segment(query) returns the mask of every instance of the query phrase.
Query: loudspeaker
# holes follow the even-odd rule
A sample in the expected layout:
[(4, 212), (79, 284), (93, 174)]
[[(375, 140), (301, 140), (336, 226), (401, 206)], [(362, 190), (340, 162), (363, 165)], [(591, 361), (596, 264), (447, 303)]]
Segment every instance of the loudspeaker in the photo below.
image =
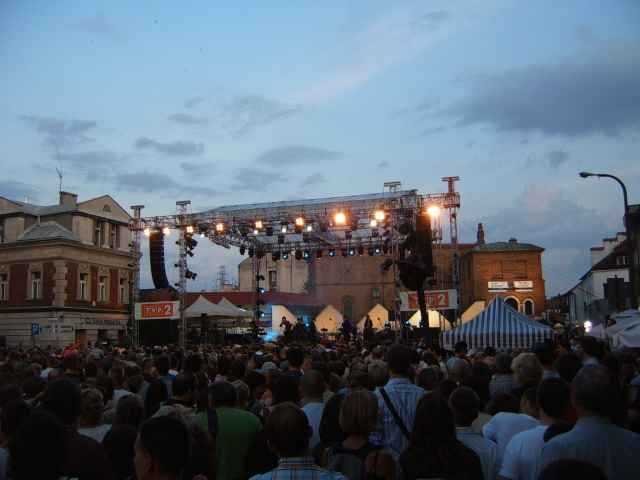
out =
[(158, 230), (159, 231), (152, 231), (149, 237), (149, 253), (152, 278), (155, 288), (159, 289), (164, 288), (169, 288), (169, 282), (166, 274), (164, 256), (164, 235), (162, 231)]

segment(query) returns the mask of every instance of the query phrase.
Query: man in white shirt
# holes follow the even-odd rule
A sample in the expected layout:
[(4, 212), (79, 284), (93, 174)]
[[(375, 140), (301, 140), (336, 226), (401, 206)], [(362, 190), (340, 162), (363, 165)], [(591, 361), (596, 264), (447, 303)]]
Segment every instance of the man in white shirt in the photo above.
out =
[(309, 444), (311, 450), (320, 442), (319, 431), (319, 427), (324, 408), (323, 397), (325, 389), (325, 384), (324, 379), (321, 373), (315, 370), (308, 370), (300, 379), (300, 389), (302, 393), (302, 409), (306, 416), (313, 431)]
[(538, 476), (538, 468), (543, 447), (545, 443), (544, 438), (548, 426), (562, 422), (570, 406), (570, 387), (564, 380), (557, 378), (550, 378), (543, 381), (538, 388), (537, 396), (541, 425), (517, 434), (507, 444), (499, 475), (499, 479), (520, 480), (536, 480)]
[(469, 387), (460, 387), (452, 392), (449, 401), (449, 405), (454, 417), (456, 428), (456, 435), (458, 440), (477, 454), (482, 464), (483, 475), (485, 480), (495, 480), (497, 473), (497, 447), (495, 443), (490, 440), (483, 438), (481, 434), (474, 431), (471, 426), (474, 421), (477, 417), (481, 403), (480, 399), (476, 393)]
[(501, 412), (495, 415), (483, 428), (483, 436), (488, 439), (494, 441), (497, 445), (498, 464), (501, 465), (506, 446), (515, 435), (521, 432), (537, 427), (541, 424), (537, 419), (537, 411), (536, 388), (533, 387), (526, 390), (521, 399), (520, 414), (505, 412)]

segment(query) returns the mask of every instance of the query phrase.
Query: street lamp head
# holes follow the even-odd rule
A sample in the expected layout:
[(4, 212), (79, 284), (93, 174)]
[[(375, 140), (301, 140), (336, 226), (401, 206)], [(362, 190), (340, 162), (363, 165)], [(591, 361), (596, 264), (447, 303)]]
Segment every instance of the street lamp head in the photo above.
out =
[(595, 174), (588, 172), (584, 172), (584, 171), (579, 173), (579, 176), (583, 178), (587, 178), (593, 176), (595, 176)]

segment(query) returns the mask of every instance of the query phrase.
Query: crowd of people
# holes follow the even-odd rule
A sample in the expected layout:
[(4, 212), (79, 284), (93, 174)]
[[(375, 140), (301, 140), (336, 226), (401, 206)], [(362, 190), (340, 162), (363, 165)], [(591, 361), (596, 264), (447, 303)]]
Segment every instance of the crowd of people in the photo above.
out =
[(517, 480), (596, 479), (625, 480), (640, 477), (640, 365), (638, 352), (610, 352), (590, 336), (569, 343), (540, 343), (528, 351), (497, 352), (492, 348), (469, 350), (463, 341), (451, 352), (415, 344), (360, 345), (355, 343), (291, 344), (276, 343), (201, 347), (185, 350), (176, 347), (130, 348), (99, 346), (0, 351), (0, 480), (149, 480), (172, 479), (192, 480), (423, 479)]

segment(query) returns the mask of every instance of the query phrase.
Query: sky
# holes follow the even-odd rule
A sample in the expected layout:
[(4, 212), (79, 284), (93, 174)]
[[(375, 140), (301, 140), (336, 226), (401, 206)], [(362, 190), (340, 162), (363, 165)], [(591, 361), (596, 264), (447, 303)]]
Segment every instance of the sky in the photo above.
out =
[[(640, 2), (633, 0), (539, 0), (532, 2), (510, 0), (386, 1), (210, 2), (3, 0), (0, 4), (0, 157), (0, 196), (41, 204), (57, 203), (58, 167), (63, 173), (63, 189), (77, 193), (81, 200), (109, 193), (123, 206), (145, 204), (144, 215), (174, 214), (176, 200), (191, 199), (193, 212), (226, 204), (380, 192), (385, 181), (396, 180), (425, 194), (446, 191), (441, 176), (461, 176), (460, 241), (473, 243), (478, 222), (483, 222), (488, 242), (513, 238), (545, 247), (543, 262), (548, 296), (568, 290), (589, 267), (589, 248), (622, 228), (622, 195), (614, 181), (578, 178), (580, 170), (614, 173), (626, 182), (631, 202), (640, 203)], [(191, 267), (200, 274), (192, 289), (211, 289), (220, 264), (235, 276), (239, 254), (200, 241)], [(151, 287), (148, 268), (142, 270), (142, 287)], [(170, 247), (167, 261), (172, 265), (175, 252)]]

